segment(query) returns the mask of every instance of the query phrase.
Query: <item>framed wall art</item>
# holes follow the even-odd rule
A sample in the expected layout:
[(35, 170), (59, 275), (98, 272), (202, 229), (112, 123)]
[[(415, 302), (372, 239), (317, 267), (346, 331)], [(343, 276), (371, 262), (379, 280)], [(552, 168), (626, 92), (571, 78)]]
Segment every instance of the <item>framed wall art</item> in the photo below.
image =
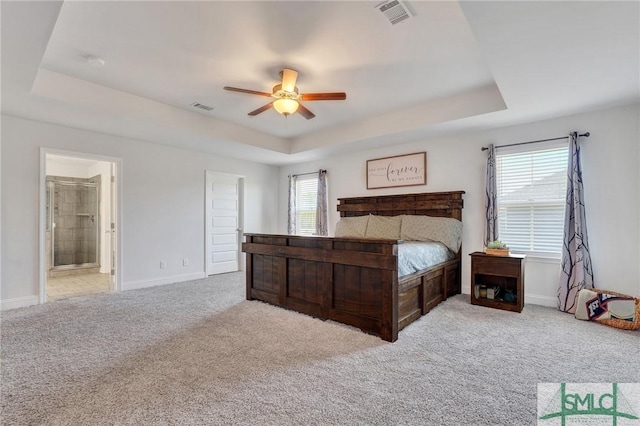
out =
[(426, 152), (408, 154), (368, 160), (366, 164), (367, 174), (367, 189), (371, 189), (396, 187), (422, 185), (426, 185)]

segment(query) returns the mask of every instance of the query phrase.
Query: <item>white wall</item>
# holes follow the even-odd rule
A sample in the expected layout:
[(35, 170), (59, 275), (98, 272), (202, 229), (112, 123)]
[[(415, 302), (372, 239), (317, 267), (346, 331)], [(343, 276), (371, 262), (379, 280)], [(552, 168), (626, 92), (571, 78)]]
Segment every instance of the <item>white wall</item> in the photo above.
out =
[[(480, 148), (490, 143), (499, 145), (567, 135), (570, 131), (590, 132), (592, 137), (582, 140), (582, 160), (589, 239), (597, 287), (640, 296), (640, 226), (639, 121), (640, 107), (634, 105), (493, 130), (444, 138), (438, 138), (354, 153), (314, 162), (281, 167), (279, 179), (279, 232), (286, 232), (287, 190), (287, 174), (302, 173), (324, 168), (328, 170), (328, 187), (330, 203), (330, 233), (334, 230), (339, 216), (336, 210), (337, 198), (366, 195), (464, 190), (463, 231), (463, 293), (470, 293), (470, 262), (468, 253), (482, 249), (486, 155)], [(379, 190), (366, 190), (365, 162), (369, 159), (421, 151), (427, 151), (427, 185)], [(525, 274), (526, 302), (555, 306), (559, 261), (528, 259)]]
[[(0, 297), (5, 308), (31, 304), (37, 301), (38, 289), (39, 160), (41, 147), (121, 158), (123, 166), (121, 175), (122, 191), (122, 286), (126, 289), (204, 276), (204, 205), (205, 169), (245, 176), (245, 217), (245, 232), (275, 232), (277, 228), (277, 168), (259, 164), (209, 155), (146, 142), (6, 116), (2, 116), (1, 218), (2, 270)], [(160, 259), (167, 262), (167, 269), (159, 269)], [(182, 258), (190, 258), (189, 266), (182, 266)]]
[[(477, 133), (420, 141), (334, 157), (316, 162), (278, 168), (139, 141), (11, 117), (2, 116), (1, 161), (1, 298), (3, 308), (37, 303), (38, 285), (39, 147), (123, 158), (122, 182), (123, 186), (122, 224), (123, 242), (122, 282), (124, 288), (134, 288), (204, 275), (204, 193), (205, 169), (245, 176), (245, 232), (286, 232), (287, 174), (328, 169), (330, 208), (330, 230), (335, 229), (337, 198), (348, 196), (453, 190), (466, 190), (463, 214), (463, 292), (469, 293), (469, 253), (482, 248), (483, 191), (486, 154), (479, 149), (490, 142), (498, 145), (562, 135), (574, 130), (591, 132), (591, 137), (583, 140), (582, 154), (590, 244), (597, 287), (640, 295), (640, 176), (639, 105), (634, 105)], [(427, 186), (366, 191), (364, 164), (368, 159), (427, 150)], [(555, 290), (559, 267), (557, 263), (539, 262), (529, 259), (526, 272), (526, 302), (555, 305)], [(191, 259), (188, 267), (181, 266), (184, 257)], [(167, 269), (159, 269), (160, 260), (167, 261)]]
[(89, 178), (89, 167), (87, 163), (81, 163), (79, 162), (74, 164), (61, 162), (55, 155), (51, 159), (47, 159), (46, 169), (47, 175), (80, 178)]

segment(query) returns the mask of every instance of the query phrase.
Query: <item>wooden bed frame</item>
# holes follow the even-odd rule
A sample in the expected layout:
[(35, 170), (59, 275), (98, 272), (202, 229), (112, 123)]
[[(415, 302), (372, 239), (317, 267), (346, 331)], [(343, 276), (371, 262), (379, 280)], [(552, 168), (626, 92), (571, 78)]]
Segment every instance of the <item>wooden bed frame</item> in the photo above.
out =
[[(461, 292), (461, 248), (452, 260), (398, 279), (397, 246), (402, 240), (363, 239), (257, 234), (246, 234), (242, 249), (246, 254), (246, 298), (259, 300), (323, 319), (329, 319), (353, 326), (392, 342), (398, 339), (398, 331), (428, 312), (446, 298)], [(340, 198), (337, 208), (342, 218), (372, 214), (391, 216), (406, 214), (451, 217), (462, 220), (463, 191), (346, 198)]]

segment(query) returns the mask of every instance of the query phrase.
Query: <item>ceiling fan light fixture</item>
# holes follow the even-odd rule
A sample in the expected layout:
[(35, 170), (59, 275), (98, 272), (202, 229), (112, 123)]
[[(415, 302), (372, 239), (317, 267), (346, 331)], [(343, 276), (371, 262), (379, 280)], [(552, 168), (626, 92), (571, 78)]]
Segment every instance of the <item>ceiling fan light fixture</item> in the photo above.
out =
[(346, 100), (346, 93), (342, 92), (335, 92), (313, 93), (300, 94), (296, 85), (298, 72), (292, 69), (284, 68), (281, 73), (282, 82), (273, 86), (272, 93), (262, 92), (258, 91), (227, 86), (222, 87), (225, 90), (244, 93), (261, 96), (274, 98), (273, 101), (255, 110), (248, 113), (249, 116), (255, 116), (262, 113), (267, 110), (273, 108), (281, 115), (288, 116), (297, 112), (308, 120), (316, 117), (313, 113), (298, 101), (313, 101)]
[(296, 112), (299, 105), (297, 101), (293, 99), (283, 98), (279, 98), (281, 99), (277, 99), (273, 102), (273, 106), (276, 111), (281, 114), (287, 116)]

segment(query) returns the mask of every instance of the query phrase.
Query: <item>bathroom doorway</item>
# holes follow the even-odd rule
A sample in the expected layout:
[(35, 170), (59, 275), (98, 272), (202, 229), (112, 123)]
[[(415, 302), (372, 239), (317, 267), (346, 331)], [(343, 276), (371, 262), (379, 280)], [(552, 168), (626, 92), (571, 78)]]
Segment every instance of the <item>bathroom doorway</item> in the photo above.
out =
[(118, 290), (116, 270), (117, 258), (116, 212), (117, 196), (116, 176), (118, 161), (73, 153), (66, 153), (44, 150), (43, 185), (44, 224), (41, 239), (44, 248), (41, 278), (41, 303), (94, 294), (107, 293)]

